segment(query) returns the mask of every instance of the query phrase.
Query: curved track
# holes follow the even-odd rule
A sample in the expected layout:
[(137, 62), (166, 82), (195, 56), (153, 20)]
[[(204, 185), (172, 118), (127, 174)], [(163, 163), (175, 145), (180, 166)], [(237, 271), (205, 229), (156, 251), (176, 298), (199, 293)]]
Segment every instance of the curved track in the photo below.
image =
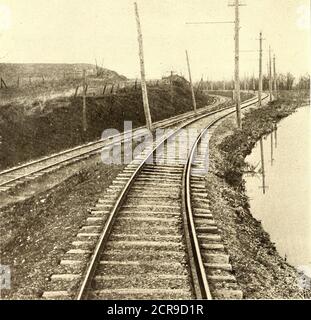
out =
[[(219, 121), (234, 113), (236, 109), (232, 107), (200, 116), (185, 123), (150, 146), (119, 174), (104, 196), (90, 212), (90, 216), (73, 243), (73, 248), (66, 253), (56, 274), (51, 277), (51, 286), (42, 296), (47, 299), (65, 298), (88, 299), (183, 299), (242, 298), (242, 293), (238, 287), (216, 223), (209, 209), (209, 201), (206, 193), (205, 178), (206, 150), (209, 138), (208, 131), (212, 130)], [(200, 120), (209, 122), (204, 125), (205, 129), (194, 136), (191, 130)], [(256, 98), (241, 105), (244, 109), (256, 103)]]

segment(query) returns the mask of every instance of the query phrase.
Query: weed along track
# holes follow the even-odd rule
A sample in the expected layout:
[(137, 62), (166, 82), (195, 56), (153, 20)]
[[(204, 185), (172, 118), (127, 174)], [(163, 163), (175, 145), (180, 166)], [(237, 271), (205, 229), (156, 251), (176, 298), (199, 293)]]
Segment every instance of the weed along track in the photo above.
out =
[[(208, 114), (199, 115), (195, 118), (164, 134), (161, 138), (152, 143), (119, 174), (111, 185), (90, 211), (90, 215), (72, 243), (72, 248), (62, 256), (59, 267), (51, 277), (50, 285), (43, 294), (43, 299), (185, 299), (242, 298), (242, 293), (239, 289), (216, 223), (209, 209), (209, 201), (205, 190), (206, 156), (209, 137), (208, 130), (212, 130), (221, 120), (234, 113), (235, 109), (231, 107)], [(258, 99), (253, 99), (243, 104), (243, 108), (256, 104)]]

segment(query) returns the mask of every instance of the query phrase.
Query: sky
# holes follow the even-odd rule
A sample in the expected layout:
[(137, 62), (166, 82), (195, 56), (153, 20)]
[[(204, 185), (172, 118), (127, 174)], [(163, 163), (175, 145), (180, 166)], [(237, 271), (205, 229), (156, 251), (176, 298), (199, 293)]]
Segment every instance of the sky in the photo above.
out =
[[(94, 63), (96, 59), (104, 62), (104, 67), (114, 70), (131, 78), (139, 77), (138, 43), (133, 0), (0, 0), (0, 62), (30, 63)], [(159, 78), (172, 70), (187, 76), (187, 68), (185, 50), (189, 51), (193, 79), (198, 80), (203, 75), (204, 79), (215, 80), (232, 79), (234, 70), (234, 24), (208, 24), (190, 25), (185, 22), (218, 21), (234, 21), (234, 8), (227, 5), (230, 0), (137, 0), (140, 13), (144, 42), (146, 74), (149, 79)], [(278, 72), (291, 72), (297, 76), (310, 72), (311, 41), (310, 36), (310, 0), (240, 0), (247, 5), (240, 7), (241, 29), (240, 35), (241, 59), (241, 77), (258, 73), (259, 32), (262, 31), (264, 36), (264, 70), (266, 70), (269, 44), (276, 56)]]

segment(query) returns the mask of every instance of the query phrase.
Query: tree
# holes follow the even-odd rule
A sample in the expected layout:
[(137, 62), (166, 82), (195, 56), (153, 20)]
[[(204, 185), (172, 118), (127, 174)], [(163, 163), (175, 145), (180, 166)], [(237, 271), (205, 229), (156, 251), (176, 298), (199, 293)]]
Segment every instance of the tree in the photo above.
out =
[(279, 74), (278, 77), (279, 89), (282, 90), (286, 90), (286, 82), (287, 80), (286, 75), (282, 74)]
[(306, 90), (310, 90), (310, 75), (308, 74), (306, 74), (304, 75), (299, 78), (298, 87), (300, 89)]
[(287, 73), (286, 78), (287, 76), (286, 83), (286, 89), (288, 90), (292, 90), (293, 88), (293, 86), (295, 78), (291, 73)]

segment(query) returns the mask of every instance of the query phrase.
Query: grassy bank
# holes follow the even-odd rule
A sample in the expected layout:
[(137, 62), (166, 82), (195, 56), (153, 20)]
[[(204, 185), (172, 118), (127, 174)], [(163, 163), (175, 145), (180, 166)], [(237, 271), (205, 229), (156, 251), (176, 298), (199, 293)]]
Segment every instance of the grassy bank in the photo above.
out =
[(235, 118), (225, 121), (215, 132), (212, 138), (210, 147), (211, 159), (210, 171), (207, 177), (208, 192), (211, 199), (211, 211), (214, 213), (224, 238), (227, 249), (230, 255), (237, 279), (247, 299), (294, 299), (311, 298), (310, 290), (303, 289), (298, 285), (303, 276), (286, 262), (278, 253), (268, 234), (264, 230), (260, 222), (253, 218), (250, 211), (249, 201), (244, 188), (243, 174), (247, 168), (245, 157), (250, 153), (256, 142), (263, 135), (272, 131), (274, 122), (278, 121), (294, 112), (298, 106), (296, 102), (288, 100), (282, 100), (260, 109), (254, 109), (246, 114), (243, 127), (243, 131), (233, 130)]
[(269, 133), (273, 131), (275, 122), (277, 122), (293, 113), (299, 105), (295, 103), (287, 102), (282, 100), (279, 102), (273, 102), (266, 107), (261, 109), (254, 109), (246, 115), (243, 121), (243, 131), (236, 130), (232, 135), (225, 138), (219, 146), (219, 149), (222, 154), (223, 161), (219, 164), (218, 171), (218, 175), (226, 180), (230, 184), (238, 188), (242, 188), (243, 186), (242, 176), (246, 169), (245, 157), (250, 154), (253, 148), (262, 135)]

